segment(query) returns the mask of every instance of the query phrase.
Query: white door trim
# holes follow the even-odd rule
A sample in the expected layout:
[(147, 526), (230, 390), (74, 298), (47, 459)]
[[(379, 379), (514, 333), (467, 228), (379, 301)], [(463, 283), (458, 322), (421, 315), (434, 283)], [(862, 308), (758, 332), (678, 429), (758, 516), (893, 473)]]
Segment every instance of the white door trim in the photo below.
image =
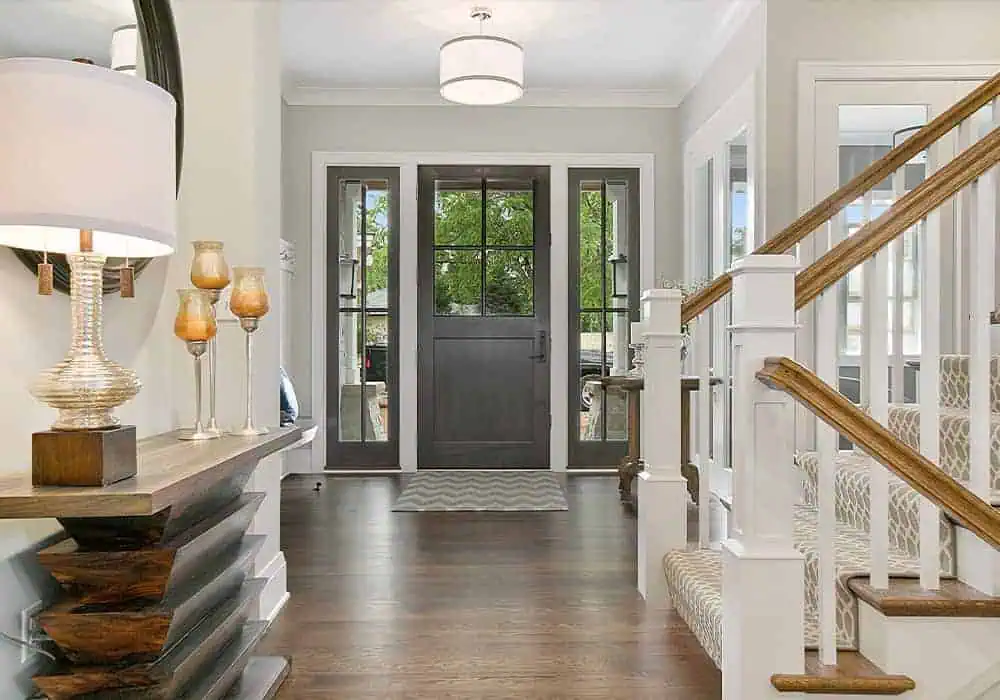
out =
[[(417, 290), (417, 167), (423, 164), (452, 165), (535, 165), (551, 167), (551, 382), (550, 407), (552, 418), (550, 441), (550, 470), (564, 472), (568, 463), (569, 414), (567, 392), (571, 390), (568, 380), (569, 233), (567, 172), (569, 168), (604, 167), (638, 168), (640, 172), (640, 282), (642, 290), (655, 287), (655, 209), (654, 156), (650, 154), (510, 153), (420, 152), (341, 152), (313, 151), (311, 157), (311, 349), (312, 417), (321, 428), (312, 444), (311, 468), (315, 473), (324, 470), (326, 457), (326, 342), (326, 168), (331, 167), (398, 167), (400, 171), (400, 290)], [(399, 394), (400, 410), (399, 443), (401, 470), (409, 472), (417, 470), (417, 294), (400, 294), (399, 317)]]
[[(761, 161), (759, 157), (761, 141), (758, 129), (757, 72), (755, 71), (703, 125), (685, 141), (683, 158), (684, 198), (685, 280), (692, 281), (702, 276), (706, 267), (716, 275), (721, 266), (723, 246), (728, 245), (728, 220), (730, 215), (728, 198), (729, 142), (740, 133), (746, 133), (748, 181), (748, 233), (752, 248), (761, 242), (764, 229), (760, 202), (763, 191)], [(712, 183), (712, 210), (710, 214), (713, 243), (711, 260), (705, 260), (709, 247), (704, 241), (696, 241), (695, 211), (700, 199), (694, 188), (697, 169), (710, 159), (713, 163)], [(716, 458), (709, 466), (710, 490), (727, 499), (732, 491), (732, 470), (723, 458)], [(724, 376), (729, 375), (721, 343), (727, 342), (728, 332), (723, 314), (717, 312), (713, 317), (715, 347), (711, 351), (713, 367)], [(717, 420), (714, 438), (716, 455), (725, 454), (729, 428), (723, 420)], [(717, 416), (727, 415), (729, 394), (723, 389), (713, 391), (712, 400)], [(691, 445), (701, 445), (700, 441), (692, 436)], [(698, 454), (699, 465), (703, 458)]]
[[(832, 192), (815, 192), (816, 148), (816, 106), (818, 85), (825, 82), (846, 83), (890, 83), (956, 81), (983, 81), (1000, 72), (1000, 65), (989, 63), (936, 63), (800, 62), (798, 70), (797, 144), (798, 148), (796, 194), (799, 215)], [(815, 326), (814, 307), (810, 307), (799, 314), (800, 328), (797, 338), (797, 357), (803, 361), (813, 362), (815, 350)], [(814, 444), (813, 419), (797, 420), (797, 449), (811, 449)], [(798, 247), (799, 265), (807, 265), (816, 258), (816, 241), (811, 234)]]
[[(797, 198), (799, 213), (804, 212), (814, 204), (815, 136), (815, 109), (817, 84), (826, 81), (838, 82), (923, 81), (944, 81), (987, 80), (1000, 72), (1000, 64), (988, 63), (950, 63), (916, 64), (896, 63), (800, 62), (798, 73), (798, 113), (797, 136), (798, 153)], [(811, 244), (808, 253), (812, 254)]]

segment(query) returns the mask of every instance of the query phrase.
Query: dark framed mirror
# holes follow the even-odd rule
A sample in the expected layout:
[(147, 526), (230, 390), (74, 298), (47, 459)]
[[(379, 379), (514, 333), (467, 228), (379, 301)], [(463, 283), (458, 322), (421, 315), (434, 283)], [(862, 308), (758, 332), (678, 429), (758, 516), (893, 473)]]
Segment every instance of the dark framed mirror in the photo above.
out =
[[(118, 48), (111, 45), (121, 36), (134, 37), (136, 52), (142, 62), (145, 79), (165, 89), (175, 98), (177, 106), (176, 140), (177, 148), (177, 182), (179, 188), (183, 149), (184, 110), (180, 51), (170, 0), (132, 0), (132, 14), (127, 12), (128, 3), (85, 2), (77, 0), (32, 0), (22, 3), (3, 3), (0, 9), (0, 57), (29, 56), (89, 60), (99, 65), (129, 70), (131, 66), (113, 66)], [(54, 266), (54, 287), (65, 294), (69, 292), (70, 270), (64, 255), (49, 254), (49, 260)], [(122, 261), (110, 258), (104, 272), (103, 289), (105, 294), (118, 291), (121, 283), (116, 268)], [(13, 248), (14, 253), (34, 274), (44, 255), (39, 252)], [(138, 276), (149, 263), (148, 259), (129, 260)], [(134, 31), (127, 31), (134, 24)]]

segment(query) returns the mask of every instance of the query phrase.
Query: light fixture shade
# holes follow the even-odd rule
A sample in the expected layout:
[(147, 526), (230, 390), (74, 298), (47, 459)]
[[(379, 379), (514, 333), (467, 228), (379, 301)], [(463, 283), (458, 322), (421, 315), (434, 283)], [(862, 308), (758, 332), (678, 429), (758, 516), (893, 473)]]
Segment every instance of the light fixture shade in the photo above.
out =
[(136, 24), (122, 26), (115, 29), (112, 35), (111, 50), (111, 69), (131, 75), (136, 75), (136, 68), (138, 52), (138, 34)]
[(476, 105), (494, 105), (512, 102), (522, 97), (524, 78), (524, 56), (522, 47), (514, 41), (501, 37), (485, 35), (469, 35), (455, 38), (442, 45), (440, 51), (440, 94), (447, 100), (461, 104)]
[(98, 66), (62, 60), (39, 58), (15, 58), (0, 61), (0, 245), (59, 253), (78, 252), (81, 229), (93, 230), (93, 251), (106, 256), (153, 257), (172, 253), (176, 244), (175, 120), (176, 106), (173, 96), (151, 83)]

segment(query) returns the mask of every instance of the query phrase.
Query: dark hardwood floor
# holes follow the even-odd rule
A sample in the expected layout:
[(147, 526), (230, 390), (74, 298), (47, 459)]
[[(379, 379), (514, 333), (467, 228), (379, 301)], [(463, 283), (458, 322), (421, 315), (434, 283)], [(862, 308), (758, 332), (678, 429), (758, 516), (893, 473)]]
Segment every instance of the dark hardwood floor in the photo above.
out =
[(279, 700), (359, 698), (519, 698), (704, 700), (721, 698), (721, 676), (676, 613), (648, 611), (635, 589), (635, 522), (617, 503), (616, 478), (579, 476), (566, 481), (570, 511), (539, 513), (392, 513), (391, 507), (400, 490), (399, 477), (327, 477), (320, 492), (312, 491), (316, 478), (287, 478), (282, 500), (282, 542), (287, 558), (291, 600), (265, 639), (262, 651), (292, 656), (292, 672), (278, 696)]

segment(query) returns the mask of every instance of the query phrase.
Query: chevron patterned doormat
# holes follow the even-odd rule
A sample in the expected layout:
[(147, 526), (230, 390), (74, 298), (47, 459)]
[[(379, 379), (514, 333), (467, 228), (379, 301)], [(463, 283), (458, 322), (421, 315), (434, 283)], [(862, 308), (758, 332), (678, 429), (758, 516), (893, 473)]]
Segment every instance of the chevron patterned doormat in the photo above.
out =
[(566, 511), (568, 507), (564, 492), (557, 477), (549, 471), (484, 471), (436, 470), (419, 472), (412, 476), (393, 507), (392, 511), (495, 511), (506, 512), (529, 511)]

